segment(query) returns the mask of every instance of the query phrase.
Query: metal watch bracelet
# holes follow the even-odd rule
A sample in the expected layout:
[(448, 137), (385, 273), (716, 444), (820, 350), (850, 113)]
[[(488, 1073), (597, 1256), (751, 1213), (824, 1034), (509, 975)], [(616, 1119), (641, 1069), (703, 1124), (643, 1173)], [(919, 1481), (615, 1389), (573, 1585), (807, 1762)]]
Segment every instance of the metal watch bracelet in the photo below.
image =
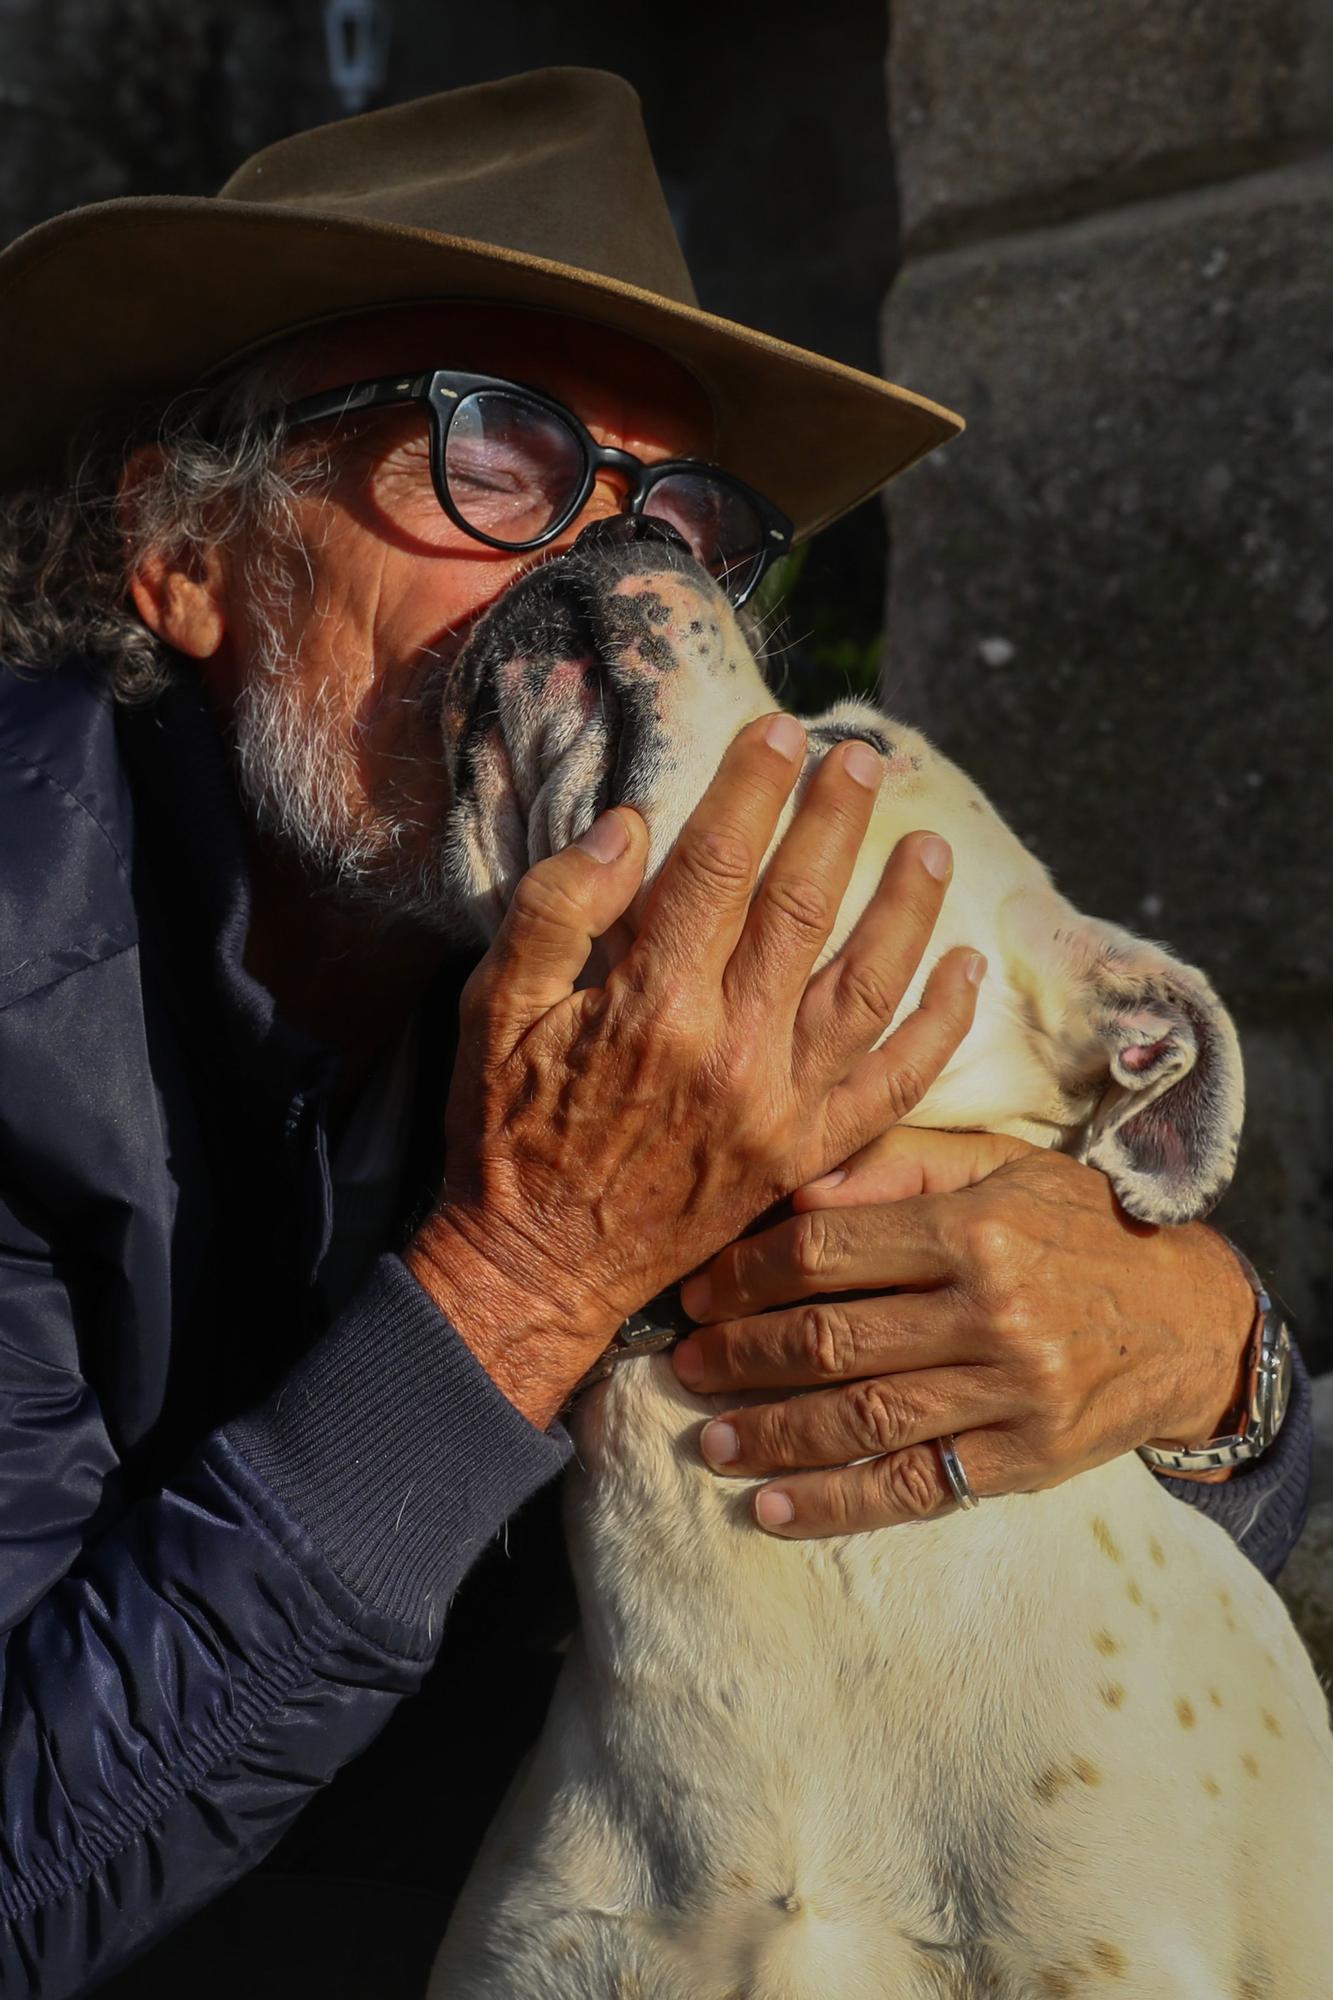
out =
[(1249, 1463), (1263, 1453), (1276, 1437), (1288, 1407), (1292, 1375), (1292, 1341), (1285, 1320), (1243, 1252), (1225, 1238), (1255, 1293), (1256, 1311), (1248, 1345), (1245, 1394), (1233, 1430), (1194, 1447), (1166, 1441), (1139, 1446), (1139, 1456), (1156, 1471), (1186, 1479)]

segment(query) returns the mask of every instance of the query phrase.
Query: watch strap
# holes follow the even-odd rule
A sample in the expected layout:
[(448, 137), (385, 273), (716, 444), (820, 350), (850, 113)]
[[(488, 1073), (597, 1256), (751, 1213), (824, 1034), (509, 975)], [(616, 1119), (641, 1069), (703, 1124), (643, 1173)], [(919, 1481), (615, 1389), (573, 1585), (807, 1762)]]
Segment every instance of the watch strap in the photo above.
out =
[(1291, 1337), (1285, 1323), (1249, 1259), (1229, 1238), (1225, 1238), (1255, 1293), (1255, 1315), (1247, 1345), (1246, 1392), (1233, 1426), (1225, 1433), (1196, 1446), (1160, 1441), (1139, 1446), (1139, 1455), (1155, 1470), (1180, 1478), (1200, 1477), (1247, 1463), (1261, 1455), (1273, 1441), (1284, 1415), (1290, 1374)]

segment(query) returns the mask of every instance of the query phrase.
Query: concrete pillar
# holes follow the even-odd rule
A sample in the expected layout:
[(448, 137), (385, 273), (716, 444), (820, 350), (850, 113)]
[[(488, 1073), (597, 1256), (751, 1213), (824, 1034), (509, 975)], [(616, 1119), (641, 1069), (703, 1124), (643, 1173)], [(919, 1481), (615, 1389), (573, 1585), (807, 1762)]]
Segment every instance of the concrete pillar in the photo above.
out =
[(1252, 1096), (1240, 1176), (1220, 1218), (1279, 1282), (1319, 1366), (1333, 1362), (1333, 898), (1329, 894), (1333, 664), (1333, 318), (1328, 39), (1311, 0), (1103, 0), (895, 0), (889, 82), (906, 259), (882, 321), (885, 372), (961, 409), (971, 430), (893, 490), (886, 701), (966, 763), (1079, 904), (1170, 944), (1211, 971), (1242, 1025)]

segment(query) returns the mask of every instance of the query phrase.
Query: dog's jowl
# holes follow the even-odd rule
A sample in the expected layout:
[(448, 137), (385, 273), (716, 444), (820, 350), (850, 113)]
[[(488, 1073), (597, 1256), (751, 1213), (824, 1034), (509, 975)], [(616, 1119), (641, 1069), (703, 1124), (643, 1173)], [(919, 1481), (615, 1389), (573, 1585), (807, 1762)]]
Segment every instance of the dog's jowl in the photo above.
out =
[[(1281, 1603), (1220, 1528), (1167, 1493), (1134, 1454), (1043, 1493), (987, 1500), (978, 1511), (845, 1539), (780, 1542), (753, 1524), (749, 1482), (718, 1479), (698, 1458), (697, 1429), (715, 1405), (685, 1391), (661, 1356), (630, 1361), (583, 1396), (572, 1417), (579, 1457), (567, 1487), (567, 1525), (583, 1616), (540, 1743), (487, 1840), (440, 1953), (431, 1990), (437, 2000), (1009, 2000), (1105, 1994), (1178, 2000), (1323, 2000), (1333, 1987), (1333, 1761), (1324, 1696)], [(967, 778), (914, 733), (849, 700), (809, 725), (810, 765), (838, 736), (860, 734), (882, 749), (886, 768), (873, 819), (825, 957), (845, 939), (900, 835), (926, 825), (951, 842), (956, 868), (931, 953), (968, 942), (989, 957), (975, 1028), (913, 1119), (940, 1127), (985, 1127), (1076, 1152), (1108, 1173), (1130, 1214), (1169, 1223), (1205, 1213), (1231, 1177), (1244, 1094), (1234, 1029), (1205, 978), (1156, 947), (1075, 911)], [(693, 564), (661, 544), (581, 551), (539, 567), (476, 629), (443, 720), (458, 793), (453, 830), (460, 900), (488, 938), (525, 867), (580, 833), (608, 801), (635, 804), (653, 835), (645, 888), (587, 976), (600, 979), (626, 947), (652, 879), (738, 728), (776, 706), (724, 597)]]

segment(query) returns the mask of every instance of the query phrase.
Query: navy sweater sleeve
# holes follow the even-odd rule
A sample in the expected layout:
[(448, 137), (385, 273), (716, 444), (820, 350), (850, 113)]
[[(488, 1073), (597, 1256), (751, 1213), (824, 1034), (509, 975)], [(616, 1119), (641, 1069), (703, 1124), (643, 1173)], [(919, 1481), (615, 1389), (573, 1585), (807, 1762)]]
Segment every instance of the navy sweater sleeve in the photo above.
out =
[(0, 1992), (55, 2000), (87, 1990), (261, 1859), (312, 1793), (375, 1737), (397, 1701), (417, 1686), (436, 1648), (449, 1595), (488, 1536), (569, 1454), (563, 1433), (539, 1433), (507, 1402), (397, 1258), (384, 1257), (330, 1329), (265, 1405), (208, 1438), (170, 1484), (88, 1536), (102, 1497), (115, 1486), (116, 1459), (95, 1398), (75, 1369), (71, 1298), (27, 1220), (0, 1210), (0, 1877)]

